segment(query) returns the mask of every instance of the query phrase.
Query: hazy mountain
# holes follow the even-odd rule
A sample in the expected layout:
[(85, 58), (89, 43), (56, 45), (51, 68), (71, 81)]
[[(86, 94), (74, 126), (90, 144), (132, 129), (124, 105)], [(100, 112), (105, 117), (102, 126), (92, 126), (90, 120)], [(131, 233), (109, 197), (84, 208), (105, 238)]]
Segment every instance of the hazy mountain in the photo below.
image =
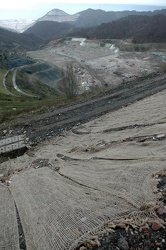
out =
[(78, 14), (77, 20), (75, 22), (74, 26), (77, 27), (91, 27), (96, 26), (102, 23), (107, 23), (113, 20), (112, 14), (109, 12), (104, 11), (99, 9), (98, 10), (90, 9), (90, 8), (86, 10), (79, 13)]
[(140, 30), (137, 34), (133, 36), (133, 42), (139, 43), (144, 42), (166, 42), (166, 16), (164, 15), (157, 15), (150, 18), (149, 17), (149, 22), (141, 29)]
[[(158, 14), (166, 14), (166, 10), (164, 8), (163, 10), (158, 7), (160, 6), (156, 6), (156, 9), (160, 9), (158, 10), (154, 10), (155, 6), (149, 6), (143, 5), (145, 6), (137, 5), (119, 5), (118, 9), (127, 9), (124, 11), (107, 11), (99, 9), (90, 9), (85, 10), (77, 13), (73, 15), (71, 15), (59, 9), (53, 9), (47, 13), (42, 17), (36, 20), (36, 21), (32, 19), (8, 20), (0, 20), (0, 27), (7, 28), (5, 29), (13, 30), (18, 32), (22, 32), (37, 22), (44, 21), (65, 22), (69, 22), (73, 23), (76, 27), (90, 27), (102, 24), (102, 23), (106, 23), (125, 17), (129, 15), (143, 15), (150, 16)], [(114, 9), (114, 5), (109, 4), (105, 5), (103, 4), (100, 8), (107, 9)], [(135, 8), (135, 11), (130, 9)], [(95, 8), (96, 5), (93, 5), (94, 7)], [(144, 9), (144, 11), (141, 10)]]
[(57, 9), (53, 9), (50, 11), (45, 15), (37, 20), (37, 22), (42, 21), (48, 21), (63, 22), (71, 22), (76, 21), (77, 17), (77, 13), (76, 15), (72, 15), (68, 14), (62, 10)]
[(64, 36), (68, 33), (73, 29), (73, 26), (69, 23), (71, 22), (64, 22), (46, 21), (41, 21), (34, 24), (34, 25), (25, 31), (25, 34), (34, 34), (44, 40), (49, 40), (59, 38)]
[(106, 11), (99, 9), (95, 10), (90, 8), (86, 10), (75, 14), (76, 15), (70, 15), (63, 11), (58, 9), (54, 9), (50, 11), (44, 16), (37, 20), (37, 22), (44, 21), (68, 22), (70, 22), (76, 27), (91, 27), (99, 25), (103, 23), (107, 23), (122, 18), (132, 15), (141, 15), (152, 16), (158, 14), (165, 14), (166, 16), (166, 9), (164, 10), (150, 11), (134, 11), (136, 10), (130, 11), (129, 10), (123, 11)]
[[(74, 15), (74, 18), (70, 15), (65, 12), (58, 9), (54, 9), (49, 12), (42, 18), (38, 20), (35, 24), (26, 30), (25, 33), (31, 33), (41, 38), (45, 41), (62, 37), (68, 35), (69, 33), (73, 35), (78, 36), (94, 38), (110, 38), (108, 37), (117, 38), (124, 38), (136, 35), (136, 31), (142, 27), (145, 27), (145, 23), (151, 21), (150, 17), (156, 16), (158, 14), (163, 14), (162, 18), (164, 22), (164, 15), (166, 15), (166, 9), (154, 11), (145, 11), (141, 12), (133, 11), (108, 11), (88, 9), (84, 11), (78, 13)], [(49, 19), (53, 21), (40, 21), (45, 19)], [(132, 25), (132, 31), (128, 29), (128, 24), (130, 28)], [(96, 26), (91, 29), (80, 29), (83, 28), (88, 28)], [(78, 31), (74, 32), (75, 28)], [(65, 21), (69, 19), (71, 21)], [(163, 32), (163, 30), (160, 31)]]
[(158, 14), (165, 14), (166, 16), (166, 8), (165, 10), (153, 11), (134, 11), (136, 10), (131, 11), (125, 10), (127, 11), (105, 11), (101, 10), (87, 9), (87, 10), (80, 12), (78, 17), (76, 21), (75, 22), (75, 27), (91, 27), (99, 25), (103, 23), (108, 23), (125, 17), (135, 15), (133, 16), (139, 15), (137, 16), (143, 15), (148, 16), (152, 16)]
[(24, 49), (30, 50), (34, 50), (39, 48), (39, 46), (44, 42), (40, 38), (35, 36), (32, 34), (22, 34), (9, 31), (2, 28), (0, 28), (0, 49), (15, 50), (26, 50)]
[(125, 39), (130, 38), (135, 42), (166, 42), (166, 15), (156, 15), (154, 16), (130, 16), (108, 23), (104, 23), (96, 27), (91, 28), (87, 28), (77, 29), (75, 32), (71, 33), (71, 36), (76, 37), (87, 37), (91, 39), (95, 38), (98, 39)]

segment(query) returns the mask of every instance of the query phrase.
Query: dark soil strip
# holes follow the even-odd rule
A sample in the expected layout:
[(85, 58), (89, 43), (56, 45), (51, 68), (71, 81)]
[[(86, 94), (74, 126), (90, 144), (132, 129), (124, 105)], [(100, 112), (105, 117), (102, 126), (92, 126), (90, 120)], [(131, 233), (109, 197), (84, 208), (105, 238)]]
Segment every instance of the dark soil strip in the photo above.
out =
[(165, 122), (160, 122), (156, 123), (152, 123), (142, 124), (137, 124), (125, 126), (112, 128), (104, 130), (102, 131), (105, 133), (111, 132), (120, 131), (124, 130), (129, 129), (141, 128), (148, 127), (160, 124), (165, 124)]
[(57, 154), (57, 157), (60, 158), (65, 161), (84, 161), (84, 159), (80, 159), (74, 158), (69, 157), (62, 154)]
[(66, 176), (58, 171), (59, 175), (75, 183), (76, 184), (78, 184), (80, 186), (87, 187), (85, 188), (96, 190), (98, 191), (98, 189), (88, 186), (78, 182), (79, 181), (76, 181), (71, 178), (67, 176)]
[(134, 159), (130, 158), (116, 158), (118, 159), (114, 158), (110, 158), (98, 157), (94, 157), (90, 159), (97, 160), (101, 160), (116, 161), (133, 161), (143, 159), (141, 158), (132, 158)]
[(20, 218), (18, 210), (16, 205), (15, 203), (16, 213), (18, 226), (19, 240), (19, 242), (20, 250), (27, 250), (25, 238), (23, 229)]

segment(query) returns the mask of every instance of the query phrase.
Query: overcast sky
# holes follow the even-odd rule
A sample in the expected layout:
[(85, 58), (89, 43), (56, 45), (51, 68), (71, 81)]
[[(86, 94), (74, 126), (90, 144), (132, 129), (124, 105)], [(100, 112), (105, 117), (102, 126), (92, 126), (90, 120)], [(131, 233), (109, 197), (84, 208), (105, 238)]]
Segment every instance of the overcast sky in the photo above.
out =
[[(133, 1), (135, 5), (146, 5), (157, 6), (157, 8), (159, 8), (158, 6), (165, 6), (166, 9), (166, 0), (133, 0), (92, 0), (63, 0), (59, 1), (55, 0), (25, 0), (27, 1), (21, 0), (3, 0), (5, 1), (1, 1), (0, 8), (0, 19), (11, 19), (16, 18), (14, 19), (27, 18), (35, 18), (35, 19), (40, 17), (47, 13), (48, 11), (54, 8), (58, 8), (63, 10), (70, 14), (73, 14), (82, 10), (84, 10), (90, 7), (95, 9), (98, 8), (104, 9), (109, 11), (110, 10), (118, 10), (118, 4), (122, 4), (123, 6), (119, 7), (119, 11), (120, 10), (126, 9), (123, 5), (125, 4), (131, 5), (127, 8), (131, 10), (136, 8), (133, 4)], [(151, 10), (153, 10), (152, 7)], [(144, 9), (139, 9), (142, 10)]]

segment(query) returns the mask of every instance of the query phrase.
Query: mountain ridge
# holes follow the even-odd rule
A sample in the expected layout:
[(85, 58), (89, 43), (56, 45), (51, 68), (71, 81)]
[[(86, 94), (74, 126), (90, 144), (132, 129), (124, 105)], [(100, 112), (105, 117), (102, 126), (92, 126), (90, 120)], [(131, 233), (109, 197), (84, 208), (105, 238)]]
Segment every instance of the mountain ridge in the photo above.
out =
[(25, 31), (25, 33), (31, 33), (38, 36), (46, 41), (48, 40), (55, 39), (59, 38), (68, 34), (68, 33), (72, 33), (71, 31), (75, 29), (96, 27), (105, 23), (110, 23), (114, 21), (114, 22), (123, 18), (130, 16), (153, 16), (157, 14), (161, 14), (166, 15), (166, 9), (145, 12), (145, 11), (141, 12), (133, 11), (116, 11), (118, 12), (110, 11), (105, 11), (100, 9), (96, 10), (90, 8), (88, 9), (80, 12), (75, 14), (76, 15), (70, 15), (67, 13), (61, 10), (57, 9), (53, 9), (50, 11), (44, 16), (36, 21), (36, 23)]
[[(0, 28), (0, 49), (9, 49), (34, 50), (39, 48), (42, 43), (48, 41), (66, 36), (87, 37), (92, 38), (105, 39), (110, 38), (121, 39), (132, 38), (134, 42), (166, 42), (166, 9), (160, 10), (161, 11), (146, 12), (147, 15), (139, 16), (137, 11), (131, 11), (115, 12), (117, 20), (109, 22), (109, 18), (110, 12), (106, 12), (101, 10), (88, 9), (77, 14), (77, 22), (75, 21), (60, 22), (54, 21), (38, 21), (25, 32), (21, 34), (13, 32)], [(47, 13), (47, 16), (55, 16), (64, 17), (68, 17), (72, 16), (65, 12), (58, 9), (53, 9)], [(120, 19), (119, 17), (128, 13), (133, 13), (137, 15), (124, 17)], [(97, 25), (94, 27), (89, 27), (87, 23), (91, 23), (91, 25)], [(96, 18), (99, 20), (97, 24)], [(115, 18), (115, 15), (114, 16), (111, 18)], [(105, 18), (103, 22), (103, 17)]]
[(86, 28), (78, 29), (74, 32), (69, 35), (72, 37), (87, 37), (90, 39), (132, 39), (133, 43), (154, 42), (166, 42), (166, 15), (158, 14), (159, 15), (151, 16), (130, 16), (123, 18), (117, 20), (109, 23), (104, 23), (98, 26), (90, 28)]
[(47, 14), (40, 18), (35, 22), (46, 21), (67, 22), (72, 22), (75, 28), (76, 27), (91, 27), (99, 25), (103, 23), (107, 23), (113, 21), (126, 17), (130, 15), (141, 15), (152, 16), (158, 14), (162, 14), (166, 15), (166, 9), (157, 10), (153, 11), (138, 11), (134, 10), (132, 11), (128, 10), (120, 11), (107, 11), (100, 9), (95, 9), (89, 8), (87, 9), (82, 11), (75, 14), (71, 15), (59, 9), (53, 9), (50, 11), (46, 13)]
[(36, 20), (36, 22), (45, 21), (63, 22), (72, 22), (76, 21), (77, 17), (77, 13), (73, 15), (71, 15), (62, 10), (54, 8), (55, 9), (53, 9), (45, 14), (44, 16), (39, 18), (39, 19)]
[(151, 10), (147, 11), (129, 10), (114, 11), (110, 10), (109, 11), (102, 9), (95, 9), (89, 8), (85, 10), (78, 12), (74, 14), (69, 14), (62, 10), (57, 8), (53, 8), (44, 15), (36, 20), (32, 19), (13, 19), (5, 20), (1, 19), (0, 22), (0, 27), (10, 30), (12, 30), (20, 33), (25, 31), (30, 27), (41, 21), (46, 21), (65, 22), (69, 22), (75, 26), (76, 27), (90, 27), (99, 25), (103, 23), (107, 23), (127, 16), (130, 15), (146, 15), (150, 16), (158, 14), (165, 14), (166, 16), (166, 9)]

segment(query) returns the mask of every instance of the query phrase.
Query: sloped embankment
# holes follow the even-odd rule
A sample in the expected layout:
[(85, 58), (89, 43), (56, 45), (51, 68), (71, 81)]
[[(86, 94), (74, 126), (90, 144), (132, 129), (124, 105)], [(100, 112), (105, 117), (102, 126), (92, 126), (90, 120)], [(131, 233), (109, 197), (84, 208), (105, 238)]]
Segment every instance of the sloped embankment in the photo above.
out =
[[(97, 233), (97, 235), (104, 229), (108, 235), (112, 231), (111, 222), (117, 218), (123, 222), (124, 215), (130, 218), (132, 213), (135, 215), (135, 223), (141, 222), (142, 226), (149, 221), (154, 222), (158, 218), (154, 214), (155, 209), (160, 206), (159, 199), (160, 196), (157, 191), (157, 181), (154, 177), (157, 172), (165, 168), (165, 159), (166, 119), (165, 115), (166, 99), (166, 90), (160, 92), (130, 105), (108, 113), (83, 125), (76, 126), (72, 130), (55, 137), (39, 146), (23, 156), (10, 161), (10, 168), (15, 172), (11, 177), (11, 182), (9, 187), (2, 187), (10, 190), (12, 194), (11, 200), (15, 201), (18, 211), (22, 227), (25, 237), (26, 249), (54, 249), (61, 250), (74, 249), (83, 239), (87, 239), (91, 233)], [(8, 246), (8, 249), (12, 249), (11, 244), (11, 237), (4, 238), (4, 232), (6, 232), (9, 224), (11, 228), (15, 228), (16, 212), (10, 220), (7, 214), (3, 216), (6, 222), (3, 226), (5, 230), (1, 231), (0, 241), (1, 247)], [(147, 213), (147, 207), (151, 207), (151, 213)], [(107, 223), (111, 227), (104, 228)], [(158, 219), (162, 226), (165, 224)], [(16, 234), (16, 240), (18, 243), (18, 235)], [(3, 163), (1, 167), (8, 163)], [(9, 236), (12, 233), (8, 231)]]

